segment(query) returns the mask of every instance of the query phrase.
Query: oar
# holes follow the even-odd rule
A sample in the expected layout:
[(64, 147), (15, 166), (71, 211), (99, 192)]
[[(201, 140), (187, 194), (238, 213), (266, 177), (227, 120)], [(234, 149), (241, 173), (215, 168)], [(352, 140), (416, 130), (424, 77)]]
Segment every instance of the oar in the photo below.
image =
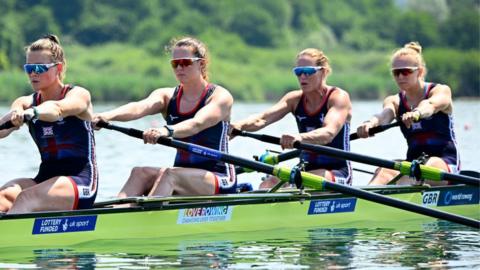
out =
[[(368, 134), (371, 136), (377, 133), (383, 132), (384, 131), (393, 127), (399, 126), (400, 124), (400, 122), (396, 121), (398, 122), (395, 122), (388, 124), (374, 127), (370, 129), (369, 130)], [(350, 135), (350, 140), (355, 140), (359, 138), (358, 134), (356, 132), (351, 134)]]
[(10, 120), (0, 125), (0, 130), (9, 129), (15, 126), (13, 124)]
[[(294, 150), (278, 154), (279, 155), (268, 155), (265, 159), (261, 159), (259, 160), (259, 158), (255, 156), (255, 160), (258, 160), (262, 162), (272, 165), (278, 164), (278, 163), (295, 158), (299, 156), (301, 152), (302, 151), (298, 149)], [(250, 169), (238, 166), (235, 167), (236, 174), (247, 173), (255, 171)]]
[[(301, 153), (301, 150), (296, 149), (288, 152), (282, 153), (276, 156), (272, 156), (272, 158), (267, 160), (266, 161), (266, 163), (273, 165), (283, 161), (298, 157)], [(396, 126), (398, 126), (401, 124), (398, 122), (394, 122), (386, 125), (379, 126), (369, 129), (369, 135), (371, 136), (375, 134), (379, 133)], [(236, 169), (236, 173), (239, 174), (246, 172), (252, 172), (241, 167), (237, 167)], [(359, 139), (359, 137), (357, 133), (352, 133), (349, 137), (351, 141), (354, 140)], [(374, 174), (375, 173), (359, 169), (353, 168), (354, 171), (357, 171), (370, 174)]]
[[(358, 162), (380, 167), (392, 169), (399, 171), (403, 175), (410, 175), (412, 169), (415, 169), (411, 162), (405, 161), (393, 161), (371, 157), (330, 147), (298, 142), (297, 140), (293, 146), (298, 149), (306, 150), (326, 155), (326, 156)], [(474, 177), (455, 174), (445, 172), (437, 168), (423, 165), (419, 165), (420, 173), (421, 178), (439, 181), (443, 181), (445, 180), (469, 185), (477, 187), (480, 187), (480, 179)], [(231, 132), (236, 135), (254, 138), (258, 140), (274, 144), (280, 144), (280, 139), (281, 138), (263, 134), (256, 134), (235, 129)]]
[[(301, 176), (304, 186), (315, 189), (322, 190), (331, 190), (346, 194), (366, 200), (390, 206), (412, 212), (461, 224), (475, 228), (480, 228), (480, 222), (477, 220), (425, 207), (378, 194), (349, 186), (342, 185), (328, 181), (321, 177), (307, 172), (301, 172)], [(275, 166), (235, 156), (212, 149), (166, 137), (162, 137), (158, 139), (157, 143), (167, 146), (176, 148), (208, 158), (245, 167), (261, 172), (274, 175), (284, 182), (288, 182), (292, 173), (291, 169), (283, 167)], [(143, 132), (137, 129), (121, 127), (109, 123), (99, 122), (97, 126), (117, 131), (139, 139), (143, 139)]]

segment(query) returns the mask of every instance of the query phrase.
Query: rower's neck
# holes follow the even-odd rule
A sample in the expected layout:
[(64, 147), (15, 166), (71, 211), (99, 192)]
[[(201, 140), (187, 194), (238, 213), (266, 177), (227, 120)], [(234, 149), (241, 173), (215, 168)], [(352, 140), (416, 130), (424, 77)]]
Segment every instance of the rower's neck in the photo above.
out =
[(62, 92), (65, 86), (63, 83), (59, 83), (57, 84), (53, 84), (52, 86), (42, 89), (38, 90), (41, 96), (43, 101), (52, 100), (58, 100), (61, 98)]
[(425, 82), (421, 81), (419, 81), (415, 86), (408, 89), (405, 89), (405, 93), (407, 97), (407, 99), (414, 101), (416, 101), (424, 98), (424, 90)]
[(198, 100), (201, 96), (208, 84), (208, 82), (202, 78), (202, 80), (198, 80), (185, 83), (182, 85), (183, 89), (183, 98), (190, 101)]
[(322, 85), (322, 87), (313, 91), (304, 93), (306, 100), (308, 104), (319, 104), (323, 99), (324, 98), (328, 91), (328, 86), (324, 85)]

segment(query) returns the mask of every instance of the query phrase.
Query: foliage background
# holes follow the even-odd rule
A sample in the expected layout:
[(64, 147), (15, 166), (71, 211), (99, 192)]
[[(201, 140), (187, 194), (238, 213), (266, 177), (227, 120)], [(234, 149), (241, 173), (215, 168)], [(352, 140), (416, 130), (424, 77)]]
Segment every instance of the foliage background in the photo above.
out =
[(11, 101), (17, 96), (31, 92), (27, 79), (21, 68), (24, 62), (24, 47), (46, 33), (53, 33), (59, 36), (66, 51), (68, 63), (67, 82), (82, 85), (90, 90), (96, 101), (121, 101), (142, 98), (155, 88), (177, 84), (168, 64), (169, 54), (164, 50), (170, 39), (187, 35), (198, 37), (208, 45), (211, 53), (210, 79), (229, 89), (237, 100), (259, 101), (276, 99), (287, 91), (298, 88), (296, 78), (290, 73), (297, 52), (308, 47), (321, 48), (329, 57), (334, 70), (328, 82), (348, 90), (354, 99), (377, 99), (396, 91), (389, 70), (389, 57), (393, 50), (412, 40), (419, 41), (424, 48), (424, 54), (429, 72), (426, 80), (449, 84), (455, 96), (480, 97), (480, 0), (352, 0), (330, 1), (304, 0), (144, 0), (140, 1), (126, 0), (1, 0), (0, 8), (0, 101)]

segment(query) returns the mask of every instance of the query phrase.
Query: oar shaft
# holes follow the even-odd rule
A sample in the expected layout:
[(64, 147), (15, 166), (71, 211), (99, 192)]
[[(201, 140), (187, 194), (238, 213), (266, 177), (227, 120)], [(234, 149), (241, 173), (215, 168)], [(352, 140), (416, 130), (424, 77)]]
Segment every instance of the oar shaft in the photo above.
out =
[[(401, 125), (399, 124), (401, 123), (397, 121), (386, 125), (377, 126), (370, 129), (369, 128), (369, 132), (368, 132), (370, 136), (374, 135), (374, 134), (382, 132), (393, 127)], [(358, 133), (354, 133), (350, 134), (350, 140), (355, 140), (359, 138)]]
[[(395, 169), (395, 162), (376, 158), (368, 157), (358, 154), (344, 151), (334, 148), (309, 144), (304, 144), (297, 141), (294, 143), (294, 147), (299, 149), (308, 150), (314, 152), (320, 153), (332, 157), (336, 157), (342, 159), (350, 160), (354, 161), (387, 168)], [(240, 131), (241, 135), (244, 136), (253, 138), (269, 143), (276, 144), (280, 144), (280, 138), (268, 135), (262, 134), (257, 134)]]
[[(441, 218), (453, 222), (476, 228), (480, 228), (480, 222), (476, 220), (444, 212), (434, 209), (430, 209), (411, 203), (388, 197), (363, 190), (327, 181), (320, 176), (305, 172), (301, 173), (304, 186), (312, 188), (322, 190), (326, 188), (335, 191), (354, 196), (366, 200), (384, 204), (401, 209), (414, 212), (436, 218)], [(285, 182), (289, 181), (292, 170), (287, 168), (276, 166), (272, 166), (267, 164), (238, 157), (209, 148), (184, 142), (170, 138), (160, 137), (157, 142), (162, 145), (171, 146), (205, 157), (253, 169), (265, 173), (277, 176), (281, 181)], [(111, 124), (99, 122), (98, 126), (118, 131), (137, 138), (143, 138), (143, 132), (135, 129), (119, 127)]]
[[(274, 165), (278, 163), (298, 157), (301, 153), (302, 151), (297, 149), (291, 151), (279, 154), (273, 157), (272, 161), (274, 162), (272, 163), (262, 161), (268, 164)], [(235, 169), (236, 175), (244, 173), (253, 172), (253, 170), (246, 168), (238, 166), (236, 166)]]
[[(381, 167), (400, 171), (401, 174), (409, 176), (412, 165), (410, 162), (405, 161), (401, 162), (397, 162), (363, 155), (351, 152), (344, 151), (339, 149), (326, 146), (303, 143), (296, 141), (293, 146), (298, 149), (306, 150), (325, 155), (330, 157), (358, 162)], [(437, 168), (428, 166), (420, 165), (422, 178), (440, 181), (445, 180), (455, 181), (457, 183), (461, 183), (478, 187), (480, 187), (480, 179), (474, 177), (455, 174), (444, 172)], [(238, 130), (234, 130), (233, 134), (254, 138), (269, 143), (276, 144), (280, 144), (280, 139), (281, 138), (263, 134), (256, 134)]]
[(302, 151), (298, 149), (279, 154), (276, 159), (277, 159), (278, 162), (282, 162), (290, 159), (298, 157), (301, 153)]
[[(157, 142), (160, 144), (177, 148), (199, 155), (216, 160), (220, 160), (229, 163), (248, 168), (269, 174), (273, 174), (274, 167), (270, 165), (260, 162), (253, 161), (238, 157), (232, 156), (216, 150), (180, 141), (165, 137), (160, 137)], [(131, 128), (126, 128), (110, 124), (109, 123), (99, 122), (97, 126), (118, 131), (136, 138), (143, 139), (143, 131)]]

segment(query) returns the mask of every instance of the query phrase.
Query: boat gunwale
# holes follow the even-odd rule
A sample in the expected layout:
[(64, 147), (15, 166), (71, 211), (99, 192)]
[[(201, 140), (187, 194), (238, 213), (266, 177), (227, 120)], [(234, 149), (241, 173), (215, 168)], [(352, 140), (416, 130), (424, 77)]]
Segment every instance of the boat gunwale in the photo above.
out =
[[(266, 204), (271, 203), (303, 202), (321, 199), (342, 198), (355, 198), (357, 197), (337, 192), (309, 190), (305, 193), (301, 193), (296, 189), (290, 189), (275, 193), (257, 192), (259, 191), (245, 193), (207, 196), (183, 196), (161, 197), (132, 197), (107, 201), (113, 203), (98, 202), (104, 206), (89, 209), (52, 211), (44, 211), (31, 213), (13, 214), (0, 214), (0, 222), (3, 220), (12, 220), (36, 218), (78, 216), (105, 214), (131, 213), (140, 212), (157, 211), (176, 210), (180, 209), (205, 207)], [(371, 186), (361, 188), (383, 195), (393, 195), (409, 193), (415, 193), (427, 191), (450, 190), (468, 188), (474, 188), (466, 185), (452, 185), (450, 186), (437, 186), (433, 187), (425, 186)], [(114, 208), (113, 204), (135, 203), (138, 205), (122, 208)], [(221, 198), (221, 200), (215, 199), (213, 198)], [(104, 207), (109, 205), (111, 207)]]

